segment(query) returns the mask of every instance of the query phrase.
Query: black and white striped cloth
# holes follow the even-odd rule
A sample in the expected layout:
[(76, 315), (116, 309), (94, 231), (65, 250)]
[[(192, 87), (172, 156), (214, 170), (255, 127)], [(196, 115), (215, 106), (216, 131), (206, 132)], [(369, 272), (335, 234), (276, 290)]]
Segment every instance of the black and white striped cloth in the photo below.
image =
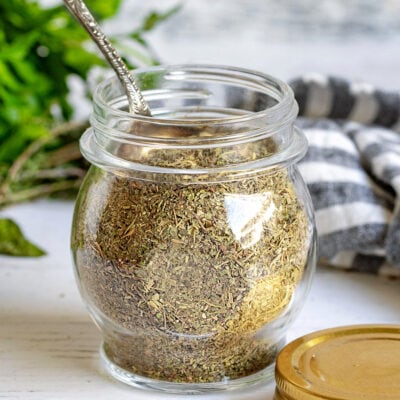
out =
[(319, 237), (319, 255), (323, 263), (349, 269), (375, 273), (393, 277), (400, 277), (400, 94), (376, 90), (371, 85), (350, 83), (342, 79), (317, 75), (313, 75), (291, 81), (300, 110), (300, 117), (296, 123), (304, 130), (309, 142), (309, 151), (300, 164), (300, 169), (310, 191), (313, 200)]

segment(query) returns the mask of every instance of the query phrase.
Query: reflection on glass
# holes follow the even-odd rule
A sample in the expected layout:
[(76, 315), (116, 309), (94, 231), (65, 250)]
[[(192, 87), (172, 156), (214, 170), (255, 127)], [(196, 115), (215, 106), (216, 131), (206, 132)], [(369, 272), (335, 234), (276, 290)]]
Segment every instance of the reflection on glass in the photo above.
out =
[(227, 194), (225, 197), (225, 206), (228, 224), (236, 239), (242, 244), (243, 248), (248, 248), (255, 244), (261, 239), (264, 227), (274, 214), (276, 207), (272, 200), (272, 192), (266, 192), (264, 193), (247, 195), (239, 194)]

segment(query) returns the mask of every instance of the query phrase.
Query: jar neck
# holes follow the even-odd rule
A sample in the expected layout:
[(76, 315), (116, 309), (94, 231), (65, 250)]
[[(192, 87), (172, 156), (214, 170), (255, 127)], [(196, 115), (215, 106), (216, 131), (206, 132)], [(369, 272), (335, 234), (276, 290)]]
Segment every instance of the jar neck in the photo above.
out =
[(98, 86), (94, 95), (94, 108), (91, 118), (92, 128), (82, 137), (81, 148), (84, 155), (89, 161), (104, 168), (131, 171), (149, 171), (153, 173), (196, 174), (211, 174), (226, 171), (242, 173), (292, 163), (305, 154), (306, 142), (301, 133), (292, 128), (298, 109), (292, 92), (288, 85), (272, 77), (243, 69), (209, 66), (168, 66), (135, 71), (136, 79), (152, 111), (153, 117), (134, 115), (127, 112), (128, 106), (124, 91), (117, 79), (108, 79)]

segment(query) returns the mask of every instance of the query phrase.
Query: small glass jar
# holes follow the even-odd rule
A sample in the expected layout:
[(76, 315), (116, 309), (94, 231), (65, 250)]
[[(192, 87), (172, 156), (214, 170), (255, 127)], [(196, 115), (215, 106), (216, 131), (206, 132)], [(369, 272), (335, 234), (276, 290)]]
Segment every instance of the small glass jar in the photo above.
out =
[(287, 328), (298, 312), (308, 291), (315, 262), (315, 231), (311, 200), (295, 163), (305, 154), (307, 145), (304, 134), (293, 126), (298, 110), (291, 89), (284, 83), (272, 77), (243, 69), (209, 66), (167, 66), (138, 71), (135, 74), (154, 117), (134, 115), (127, 112), (127, 100), (117, 79), (106, 80), (96, 89), (90, 129), (81, 138), (81, 149), (84, 156), (92, 165), (82, 186), (76, 205), (72, 235), (72, 245), (78, 285), (91, 315), (103, 334), (101, 357), (106, 368), (117, 379), (132, 385), (172, 392), (193, 393), (242, 387), (272, 376), (276, 355), (283, 345)]

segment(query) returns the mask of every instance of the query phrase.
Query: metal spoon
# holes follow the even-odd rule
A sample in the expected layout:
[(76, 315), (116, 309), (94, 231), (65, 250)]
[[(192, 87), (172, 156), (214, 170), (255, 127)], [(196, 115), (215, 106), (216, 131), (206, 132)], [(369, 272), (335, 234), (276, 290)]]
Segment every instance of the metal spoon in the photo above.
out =
[(87, 31), (114, 70), (125, 90), (128, 100), (130, 113), (151, 116), (151, 111), (140, 90), (134, 78), (121, 58), (115, 48), (107, 37), (102, 31), (100, 27), (87, 7), (82, 0), (64, 0), (64, 4), (71, 13)]

